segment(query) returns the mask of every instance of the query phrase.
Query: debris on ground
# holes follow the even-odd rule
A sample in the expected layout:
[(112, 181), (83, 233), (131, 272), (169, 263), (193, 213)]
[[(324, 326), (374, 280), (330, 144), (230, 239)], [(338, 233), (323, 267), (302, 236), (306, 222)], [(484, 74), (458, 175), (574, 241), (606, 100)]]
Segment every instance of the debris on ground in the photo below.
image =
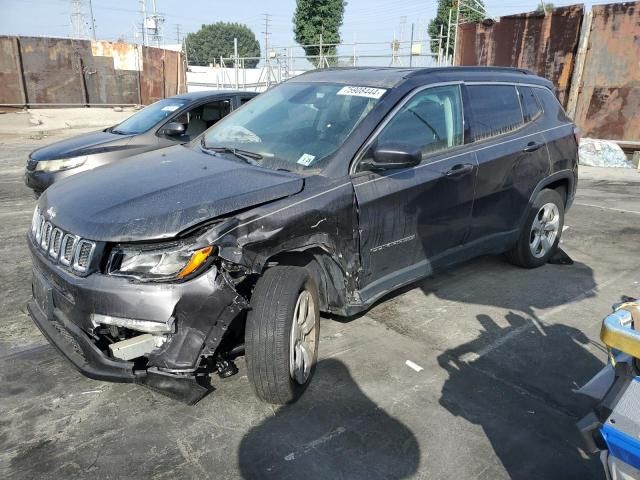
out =
[(586, 138), (581, 138), (579, 148), (579, 164), (600, 167), (623, 168), (633, 168), (632, 164), (628, 160), (622, 149), (616, 142)]

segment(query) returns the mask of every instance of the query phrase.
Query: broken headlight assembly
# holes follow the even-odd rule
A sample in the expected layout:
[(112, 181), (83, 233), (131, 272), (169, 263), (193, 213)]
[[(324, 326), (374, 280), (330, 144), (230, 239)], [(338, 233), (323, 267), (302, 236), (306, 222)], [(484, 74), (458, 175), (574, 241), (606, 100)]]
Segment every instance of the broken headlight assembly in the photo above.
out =
[(107, 267), (107, 274), (131, 278), (141, 281), (177, 281), (186, 279), (201, 272), (212, 263), (215, 247), (209, 246), (200, 248), (190, 244), (173, 243), (160, 245), (116, 245), (110, 255)]
[(55, 172), (67, 170), (78, 167), (84, 164), (88, 157), (86, 156), (79, 156), (81, 157), (76, 157), (53, 160), (41, 160), (37, 162), (35, 167), (35, 171), (46, 172), (50, 173)]

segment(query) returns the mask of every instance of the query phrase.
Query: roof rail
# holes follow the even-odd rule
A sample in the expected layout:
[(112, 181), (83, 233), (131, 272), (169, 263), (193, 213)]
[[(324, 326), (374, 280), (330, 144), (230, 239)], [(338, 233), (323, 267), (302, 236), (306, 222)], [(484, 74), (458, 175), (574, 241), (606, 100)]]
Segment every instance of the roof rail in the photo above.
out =
[(528, 75), (538, 75), (529, 69), (513, 67), (497, 66), (447, 66), (445, 67), (435, 67), (428, 70), (435, 71), (440, 71), (444, 70), (453, 71), (462, 71), (460, 70), (469, 71), (491, 72), (512, 73), (518, 73)]

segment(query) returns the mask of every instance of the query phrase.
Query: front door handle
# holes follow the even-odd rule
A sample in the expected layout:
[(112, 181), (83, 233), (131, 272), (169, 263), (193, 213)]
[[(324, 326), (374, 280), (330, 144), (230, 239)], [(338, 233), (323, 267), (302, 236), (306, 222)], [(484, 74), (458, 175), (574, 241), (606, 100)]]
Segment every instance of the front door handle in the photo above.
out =
[(544, 144), (535, 142), (531, 141), (533, 142), (530, 142), (524, 147), (523, 152), (524, 152), (528, 153), (533, 152), (541, 148)]
[(469, 163), (464, 163), (466, 164), (458, 164), (454, 166), (448, 171), (446, 172), (446, 176), (449, 177), (462, 175), (470, 172), (474, 170), (474, 165)]

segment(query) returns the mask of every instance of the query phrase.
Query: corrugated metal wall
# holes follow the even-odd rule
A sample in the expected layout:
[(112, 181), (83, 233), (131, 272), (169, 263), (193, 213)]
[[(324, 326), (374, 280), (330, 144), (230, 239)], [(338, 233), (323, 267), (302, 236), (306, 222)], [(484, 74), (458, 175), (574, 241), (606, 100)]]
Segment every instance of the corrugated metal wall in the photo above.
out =
[(157, 48), (110, 42), (38, 37), (16, 37), (0, 36), (0, 104), (18, 106), (89, 105), (148, 104), (161, 98), (186, 92), (185, 62), (182, 53)]
[[(619, 140), (640, 140), (640, 1), (593, 6), (591, 27), (585, 34), (589, 35), (584, 54), (584, 66), (576, 73), (574, 68), (580, 40), (581, 24), (585, 13), (582, 4), (557, 8), (545, 15), (533, 12), (499, 18), (497, 22), (490, 21), (460, 25), (456, 65), (491, 65), (527, 68), (553, 81), (560, 100), (566, 108), (570, 93), (576, 97), (575, 121), (586, 136)], [(570, 88), (579, 89), (571, 93)]]
[(566, 105), (574, 59), (578, 44), (581, 21), (584, 9), (582, 5), (575, 5), (555, 9), (546, 15), (533, 12), (503, 17), (496, 22), (491, 20), (480, 23), (468, 23), (460, 26), (458, 40), (457, 65), (484, 65), (507, 66), (529, 69), (551, 80), (556, 87), (558, 97), (562, 103)]
[(575, 118), (576, 122), (586, 134), (595, 138), (605, 138), (619, 140), (640, 140), (640, 2), (630, 2), (617, 4), (597, 5), (592, 8), (593, 15), (584, 68), (580, 80)]

